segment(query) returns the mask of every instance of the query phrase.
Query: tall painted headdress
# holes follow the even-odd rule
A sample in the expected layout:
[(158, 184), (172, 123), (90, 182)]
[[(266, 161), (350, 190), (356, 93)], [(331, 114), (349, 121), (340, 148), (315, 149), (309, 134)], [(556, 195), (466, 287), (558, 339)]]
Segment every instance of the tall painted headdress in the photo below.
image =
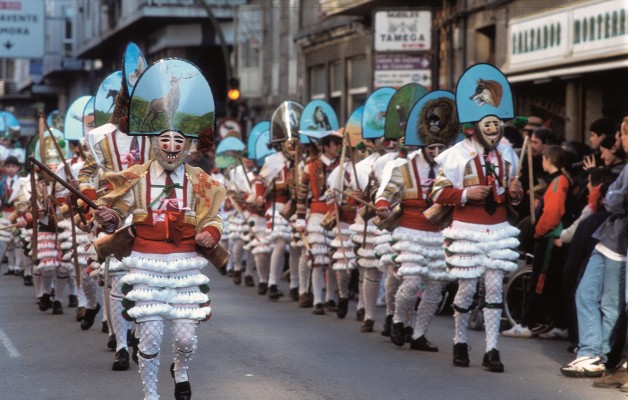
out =
[(20, 125), (19, 121), (14, 114), (8, 111), (0, 111), (0, 135), (6, 135), (12, 132), (16, 132), (20, 131)]
[(98, 127), (103, 125), (110, 121), (114, 111), (116, 99), (122, 87), (122, 71), (115, 71), (104, 79), (96, 93), (94, 103), (95, 112), (94, 116), (95, 120), (95, 126)]
[(460, 130), (457, 118), (455, 95), (451, 92), (443, 90), (437, 90), (429, 93), (422, 97), (410, 110), (405, 131), (405, 144), (408, 146), (426, 146), (437, 143), (447, 145), (451, 144), (460, 139), (459, 134)]
[(278, 106), (273, 113), (271, 118), (270, 139), (270, 144), (276, 144), (292, 138), (299, 138), (300, 119), (304, 108), (301, 103), (295, 101), (287, 100)]
[(93, 96), (81, 96), (74, 101), (67, 110), (65, 118), (63, 134), (66, 140), (79, 140), (83, 138), (87, 132), (94, 128), (94, 100)]
[(56, 128), (62, 131), (64, 130), (64, 122), (65, 116), (61, 111), (57, 110), (53, 110), (46, 118), (47, 124), (51, 127)]
[(238, 163), (238, 156), (239, 158), (245, 149), (245, 145), (238, 137), (226, 137), (220, 141), (215, 150), (215, 165), (219, 168), (227, 168), (230, 166)]
[(123, 81), (123, 89), (127, 91), (127, 93), (131, 94), (139, 78), (148, 67), (147, 61), (138, 46), (133, 42), (129, 42), (126, 47), (123, 57), (122, 69)]
[(36, 140), (34, 143), (34, 150), (33, 154), (35, 159), (45, 164), (53, 169), (58, 165), (62, 163), (64, 159), (72, 158), (73, 154), (68, 145), (67, 140), (64, 140), (64, 133), (55, 128), (50, 128), (50, 130), (44, 130), (43, 135), (38, 137), (36, 135)]
[(339, 124), (337, 116), (330, 104), (322, 100), (311, 100), (304, 108), (299, 123), (299, 133), (311, 138), (320, 139), (325, 136), (332, 134), (339, 129)]
[(466, 70), (457, 82), (456, 91), (456, 103), (459, 122), (462, 124), (478, 122), (485, 117), (493, 115), (504, 121), (515, 118), (513, 99), (511, 89), (508, 81), (504, 74), (497, 68), (489, 64), (476, 64)]
[(213, 145), (215, 117), (215, 107), (213, 95), (210, 87), (199, 68), (187, 60), (172, 58), (161, 60), (151, 65), (140, 77), (136, 84), (131, 97), (129, 116), (129, 135), (138, 135), (157, 136), (166, 131), (175, 131), (190, 139), (198, 139), (199, 152)]
[(355, 109), (351, 114), (348, 119), (346, 123), (344, 132), (348, 137), (350, 146), (355, 147), (362, 143), (362, 117), (364, 109), (363, 105)]
[[(270, 121), (261, 121), (254, 125), (249, 133), (247, 143), (247, 158), (254, 160), (256, 159), (256, 143), (258, 138), (266, 131), (270, 132)], [(270, 144), (270, 142), (267, 143)]]
[(368, 97), (364, 107), (362, 118), (362, 137), (365, 139), (375, 139), (382, 138), (384, 135), (387, 108), (390, 100), (396, 91), (393, 87), (381, 87), (376, 90)]
[(384, 135), (384, 139), (397, 140), (404, 137), (408, 118), (411, 109), (421, 97), (428, 93), (428, 89), (417, 83), (408, 83), (400, 88), (394, 93), (389, 102), (386, 111)]

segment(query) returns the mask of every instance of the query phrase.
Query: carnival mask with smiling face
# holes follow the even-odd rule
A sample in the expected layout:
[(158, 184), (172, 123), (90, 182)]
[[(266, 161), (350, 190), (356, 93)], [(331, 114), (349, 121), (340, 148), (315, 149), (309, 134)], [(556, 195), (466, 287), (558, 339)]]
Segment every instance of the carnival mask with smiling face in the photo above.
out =
[(475, 131), (474, 138), (485, 148), (491, 150), (497, 147), (503, 135), (503, 122), (495, 116), (489, 116), (485, 117), (475, 124)]
[(183, 163), (185, 156), (188, 152), (192, 142), (179, 133), (174, 131), (166, 131), (153, 140), (153, 149), (155, 156), (155, 158), (165, 170), (173, 171), (180, 165)]

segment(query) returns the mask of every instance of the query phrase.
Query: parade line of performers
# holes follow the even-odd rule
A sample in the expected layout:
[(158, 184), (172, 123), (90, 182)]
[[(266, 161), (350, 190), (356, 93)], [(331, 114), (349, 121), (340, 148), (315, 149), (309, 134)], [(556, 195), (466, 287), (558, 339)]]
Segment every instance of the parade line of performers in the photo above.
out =
[[(111, 349), (116, 351), (112, 370), (129, 370), (131, 357), (139, 366), (145, 399), (157, 399), (157, 379), (165, 321), (172, 328), (174, 359), (169, 368), (175, 383), (174, 399), (191, 399), (188, 365), (197, 347), (196, 326), (210, 318), (209, 279), (201, 270), (210, 263), (232, 277), (234, 285), (246, 285), (275, 301), (285, 295), (279, 287), (283, 275), (289, 276), (289, 298), (319, 316), (330, 312), (345, 319), (351, 298), (355, 298), (362, 332), (373, 332), (380, 287), (384, 287), (386, 311), (383, 333), (397, 345), (431, 353), (439, 350), (427, 339), (429, 325), (443, 299), (443, 291), (450, 282), (458, 283), (454, 300), (453, 365), (469, 368), (468, 325), (475, 294), (481, 285), (486, 347), (480, 364), (490, 372), (504, 372), (498, 345), (502, 317), (504, 277), (518, 269), (520, 230), (511, 224), (515, 207), (525, 200), (517, 152), (503, 142), (504, 124), (515, 117), (512, 96), (506, 77), (492, 65), (478, 64), (468, 69), (459, 79), (455, 93), (442, 90), (430, 91), (418, 84), (376, 89), (341, 127), (332, 107), (317, 99), (305, 105), (285, 100), (267, 121), (256, 123), (244, 142), (237, 132), (214, 140), (215, 107), (209, 86), (198, 67), (182, 59), (164, 59), (149, 65), (136, 45), (130, 42), (125, 51), (122, 70), (108, 76), (95, 95), (78, 98), (67, 111), (63, 127), (41, 116), (39, 134), (28, 146), (29, 165), (24, 166), (11, 156), (4, 161), (5, 178), (0, 182), (4, 217), (0, 229), (11, 271), (21, 271), (25, 285), (34, 285), (39, 310), (63, 315), (62, 301), (68, 296), (83, 331), (91, 328), (102, 306)], [(208, 173), (186, 161), (191, 153), (207, 151), (219, 140), (215, 149), (216, 169)], [(572, 368), (574, 376), (601, 376), (588, 366)], [(99, 280), (104, 286), (102, 302), (96, 297)], [(20, 167), (30, 167), (30, 174), (19, 174)], [(547, 164), (558, 164), (548, 151)], [(556, 201), (546, 194), (546, 205)]]

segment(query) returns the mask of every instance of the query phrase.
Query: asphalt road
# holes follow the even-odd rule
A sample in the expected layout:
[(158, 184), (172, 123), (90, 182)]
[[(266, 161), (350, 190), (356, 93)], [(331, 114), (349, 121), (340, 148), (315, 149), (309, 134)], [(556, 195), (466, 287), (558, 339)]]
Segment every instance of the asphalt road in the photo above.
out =
[[(471, 366), (467, 368), (453, 367), (451, 360), (453, 317), (436, 316), (427, 337), (441, 349), (439, 353), (425, 353), (397, 347), (377, 332), (367, 334), (359, 332), (360, 323), (355, 320), (355, 303), (351, 302), (348, 318), (340, 320), (334, 315), (316, 316), (285, 297), (275, 304), (244, 285), (235, 287), (227, 277), (220, 276), (215, 270), (206, 269), (210, 277), (213, 318), (198, 328), (199, 349), (191, 364), (190, 377), (194, 399), (249, 400), (281, 400), (462, 399), (557, 400), (624, 399), (625, 395), (616, 390), (596, 389), (591, 386), (592, 379), (564, 378), (559, 371), (560, 365), (573, 360), (573, 355), (566, 352), (567, 342), (530, 339), (501, 338), (499, 347), (506, 370), (502, 375), (482, 370), (481, 362), (484, 351), (483, 332), (469, 331)], [(37, 309), (33, 287), (24, 287), (18, 277), (0, 276), (0, 399), (43, 400), (142, 399), (143, 395), (137, 365), (132, 363), (130, 371), (116, 372), (111, 370), (114, 354), (106, 348), (107, 335), (100, 332), (100, 316), (92, 329), (83, 332), (75, 319), (74, 309), (66, 308), (63, 316)], [(167, 371), (173, 357), (167, 329), (163, 342), (159, 389), (162, 399), (173, 398), (173, 383)], [(385, 311), (379, 307), (376, 327), (379, 332)], [(281, 288), (287, 293), (287, 282), (282, 282)]]

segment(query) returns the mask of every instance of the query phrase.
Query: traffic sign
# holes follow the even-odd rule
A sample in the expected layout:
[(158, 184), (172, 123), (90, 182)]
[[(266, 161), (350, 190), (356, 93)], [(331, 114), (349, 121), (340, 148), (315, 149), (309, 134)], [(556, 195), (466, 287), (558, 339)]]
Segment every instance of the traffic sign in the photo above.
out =
[(43, 58), (44, 54), (44, 43), (45, 15), (44, 0), (4, 0), (0, 2), (0, 58)]

